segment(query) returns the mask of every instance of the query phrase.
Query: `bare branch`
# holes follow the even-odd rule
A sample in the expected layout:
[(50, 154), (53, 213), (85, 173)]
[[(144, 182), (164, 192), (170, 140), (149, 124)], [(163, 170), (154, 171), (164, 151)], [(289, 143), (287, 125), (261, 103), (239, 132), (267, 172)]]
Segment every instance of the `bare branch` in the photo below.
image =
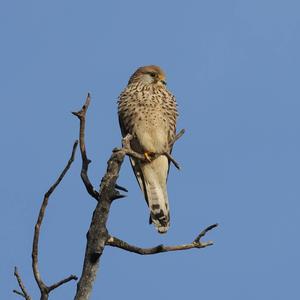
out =
[[(77, 289), (75, 297), (75, 300), (84, 300), (89, 299), (99, 266), (99, 262), (107, 240), (109, 235), (106, 226), (111, 204), (112, 204), (113, 200), (123, 197), (115, 188), (120, 188), (116, 183), (116, 181), (119, 175), (120, 168), (125, 156), (125, 151), (113, 151), (112, 155), (107, 163), (107, 171), (101, 181), (99, 192), (97, 198), (98, 202), (93, 214), (92, 220), (90, 226), (87, 236), (87, 242), (82, 273), (79, 281), (77, 285)], [(88, 105), (84, 105), (80, 116), (80, 130), (79, 143), (84, 146), (84, 127), (82, 123), (85, 122), (85, 116), (88, 106)], [(85, 173), (87, 169), (85, 169), (87, 165), (84, 161), (86, 158), (85, 147), (80, 147), (83, 161), (81, 174)], [(95, 193), (88, 190), (86, 177), (82, 176), (82, 179), (90, 195), (95, 198)], [(87, 98), (88, 104), (89, 104), (89, 94)], [(121, 188), (122, 190), (126, 190), (127, 189)]]
[(31, 298), (27, 292), (24, 284), (23, 283), (21, 278), (18, 272), (18, 270), (16, 266), (14, 269), (14, 275), (16, 278), (19, 286), (22, 292), (16, 291), (18, 290), (13, 290), (13, 292), (21, 296), (27, 300), (31, 300)]
[(216, 223), (214, 224), (213, 224), (209, 226), (200, 232), (200, 234), (195, 238), (194, 243), (200, 243), (201, 238), (205, 236), (208, 231), (210, 231), (218, 226), (218, 224)]
[[(13, 294), (14, 293), (20, 296), (21, 296), (26, 299), (23, 293), (16, 290), (13, 290)], [(30, 297), (29, 299), (31, 299)]]
[(179, 164), (178, 163), (168, 152), (164, 152), (163, 154), (170, 160), (168, 161), (171, 161), (175, 167), (179, 170), (181, 169)]
[[(49, 198), (55, 189), (60, 183), (69, 169), (71, 165), (74, 160), (74, 158), (78, 143), (78, 141), (75, 141), (73, 146), (71, 155), (67, 164), (55, 182), (49, 189), (46, 193), (40, 209), (37, 221), (35, 226), (33, 243), (32, 254), (32, 266), (35, 279), (39, 287), (41, 294), (41, 299), (48, 299), (48, 296), (51, 290), (44, 282), (39, 271), (38, 262), (38, 251), (39, 243), (40, 229), (45, 214), (46, 206), (47, 208)], [(74, 279), (76, 278), (71, 278)]]
[(173, 141), (171, 142), (170, 147), (171, 149), (175, 143), (178, 139), (182, 137), (185, 132), (185, 129), (181, 129), (176, 135)]
[(218, 226), (216, 225), (218, 224), (213, 224), (202, 231), (192, 243), (172, 246), (168, 246), (160, 245), (154, 247), (148, 248), (142, 248), (132, 245), (128, 244), (128, 243), (117, 238), (112, 236), (111, 235), (105, 244), (114, 247), (120, 248), (127, 251), (142, 255), (149, 255), (156, 254), (164, 252), (177, 251), (186, 250), (196, 248), (205, 248), (205, 247), (213, 245), (212, 241), (205, 242), (201, 242), (200, 239), (209, 231)]
[(129, 191), (125, 188), (117, 184), (115, 186), (116, 189), (126, 192), (127, 192)]
[(78, 278), (78, 277), (74, 275), (70, 275), (70, 276), (62, 280), (61, 280), (54, 284), (49, 287), (49, 291), (51, 291), (68, 282), (72, 280), (77, 280)]
[(125, 153), (121, 151), (113, 152), (107, 164), (107, 170), (101, 182), (99, 194), (99, 200), (95, 209), (87, 236), (87, 243), (82, 273), (79, 281), (77, 285), (77, 290), (75, 300), (84, 300), (89, 299), (99, 266), (99, 262), (109, 235), (106, 226), (111, 205), (114, 199), (117, 199), (116, 195), (115, 184), (118, 177), (121, 165), (124, 159)]
[(82, 160), (81, 177), (84, 184), (88, 193), (95, 199), (98, 201), (99, 199), (99, 194), (94, 188), (89, 179), (88, 174), (88, 169), (89, 165), (91, 162), (91, 160), (87, 158), (85, 142), (85, 133), (86, 113), (90, 104), (91, 98), (89, 92), (86, 98), (86, 100), (80, 111), (76, 112), (72, 112), (72, 114), (78, 117), (80, 121), (79, 140), (80, 145), (80, 149)]

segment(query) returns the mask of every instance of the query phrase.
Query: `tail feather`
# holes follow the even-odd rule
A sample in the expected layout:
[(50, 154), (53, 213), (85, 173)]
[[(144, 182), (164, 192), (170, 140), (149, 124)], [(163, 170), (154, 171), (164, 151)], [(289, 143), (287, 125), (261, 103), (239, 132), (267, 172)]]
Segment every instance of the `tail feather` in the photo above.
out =
[(168, 161), (166, 157), (162, 156), (149, 163), (141, 165), (141, 171), (143, 175), (144, 185), (144, 191), (148, 204), (150, 211), (150, 218), (154, 224), (157, 229), (159, 233), (165, 233), (169, 229), (170, 223), (170, 218), (168, 200), (167, 192), (166, 187), (166, 181), (168, 169)]

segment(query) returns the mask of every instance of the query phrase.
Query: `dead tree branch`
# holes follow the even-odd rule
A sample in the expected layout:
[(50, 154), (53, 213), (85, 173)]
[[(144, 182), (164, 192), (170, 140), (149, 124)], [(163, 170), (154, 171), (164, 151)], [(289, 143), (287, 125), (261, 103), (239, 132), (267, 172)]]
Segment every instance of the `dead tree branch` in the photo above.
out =
[(188, 244), (177, 245), (173, 246), (169, 246), (159, 245), (154, 247), (148, 248), (142, 248), (132, 245), (128, 244), (128, 243), (117, 238), (112, 236), (111, 235), (105, 244), (114, 247), (120, 248), (127, 251), (142, 255), (147, 255), (156, 254), (164, 252), (176, 251), (185, 250), (196, 248), (205, 248), (205, 247), (213, 245), (212, 241), (205, 242), (201, 242), (200, 239), (209, 231), (218, 226), (218, 224), (213, 224), (205, 229), (198, 235), (194, 241)]
[[(122, 249), (140, 254), (153, 254), (163, 252), (181, 250), (185, 250), (193, 248), (203, 248), (212, 245), (212, 242), (201, 242), (200, 238), (204, 236), (208, 231), (216, 227), (217, 224), (212, 225), (202, 231), (192, 243), (184, 245), (174, 246), (165, 246), (161, 245), (153, 248), (140, 248), (129, 244), (121, 240), (109, 235), (106, 225), (109, 215), (111, 205), (114, 200), (123, 197), (116, 189), (127, 191), (126, 189), (119, 186), (116, 183), (120, 170), (121, 166), (126, 155), (132, 156), (142, 160), (146, 160), (144, 156), (133, 151), (130, 146), (131, 135), (126, 136), (123, 140), (123, 147), (120, 149), (114, 149), (109, 160), (108, 159), (106, 173), (101, 181), (98, 195), (87, 177), (87, 167), (90, 162), (87, 158), (84, 138), (85, 134), (84, 130), (85, 128), (86, 114), (90, 101), (90, 95), (88, 95), (85, 104), (79, 112), (73, 114), (77, 116), (80, 121), (79, 139), (82, 161), (81, 177), (89, 194), (94, 198), (98, 200), (96, 207), (93, 214), (89, 230), (87, 234), (87, 242), (82, 272), (80, 279), (77, 285), (75, 300), (84, 300), (89, 299), (100, 263), (100, 259), (106, 245), (117, 247)], [(183, 135), (184, 130), (181, 130), (176, 136), (170, 147)], [(179, 167), (178, 163), (169, 155), (169, 159), (175, 166)], [(166, 155), (165, 153), (155, 154), (154, 158), (160, 155)]]
[(85, 140), (84, 141), (85, 134), (84, 130), (85, 126), (86, 113), (90, 102), (90, 95), (88, 95), (86, 102), (82, 109), (78, 113), (74, 113), (80, 120), (79, 140), (81, 153), (83, 162), (82, 163), (81, 177), (90, 195), (98, 200), (97, 206), (94, 211), (90, 227), (87, 236), (87, 243), (84, 260), (82, 274), (77, 285), (77, 291), (75, 297), (76, 300), (83, 299), (85, 300), (89, 298), (99, 265), (99, 261), (109, 236), (106, 226), (107, 221), (111, 204), (113, 200), (123, 197), (115, 188), (124, 189), (116, 184), (121, 165), (124, 159), (125, 153), (120, 151), (112, 153), (111, 158), (109, 159), (106, 173), (101, 182), (99, 193), (96, 194), (94, 188), (88, 179), (87, 172), (87, 167), (89, 163), (86, 153)]
[(40, 230), (45, 213), (46, 208), (48, 204), (49, 198), (55, 189), (60, 183), (69, 169), (71, 165), (74, 160), (74, 158), (78, 143), (78, 141), (75, 141), (72, 150), (71, 156), (67, 164), (55, 182), (46, 193), (40, 209), (37, 221), (35, 226), (33, 242), (32, 255), (32, 265), (34, 276), (40, 290), (41, 294), (41, 300), (47, 300), (50, 292), (61, 285), (70, 281), (71, 280), (77, 280), (77, 277), (75, 275), (71, 275), (67, 278), (56, 283), (50, 286), (47, 286), (42, 279), (39, 269), (38, 262), (38, 256), (39, 242)]
[(31, 298), (27, 292), (24, 284), (23, 283), (23, 282), (18, 272), (18, 270), (16, 266), (14, 269), (14, 275), (16, 278), (19, 286), (21, 290), (21, 292), (16, 290), (13, 290), (14, 293), (19, 295), (26, 299), (27, 300), (31, 300)]
[(170, 144), (170, 148), (172, 148), (175, 143), (178, 139), (182, 137), (185, 132), (185, 129), (181, 129), (176, 135), (174, 139)]
[(79, 139), (80, 149), (82, 160), (81, 177), (84, 184), (88, 193), (94, 198), (98, 201), (99, 199), (99, 194), (94, 188), (89, 179), (88, 174), (88, 169), (89, 165), (91, 162), (91, 160), (87, 158), (85, 142), (85, 119), (86, 113), (90, 104), (91, 98), (89, 92), (86, 98), (86, 99), (86, 100), (80, 111), (76, 112), (72, 112), (72, 114), (78, 117), (80, 121)]

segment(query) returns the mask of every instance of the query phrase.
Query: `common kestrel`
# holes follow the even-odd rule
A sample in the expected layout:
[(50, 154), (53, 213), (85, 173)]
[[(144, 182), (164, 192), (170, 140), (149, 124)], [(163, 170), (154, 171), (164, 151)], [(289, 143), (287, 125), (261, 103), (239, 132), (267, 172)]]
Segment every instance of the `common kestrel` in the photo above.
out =
[(170, 224), (170, 217), (167, 190), (166, 186), (169, 169), (169, 162), (167, 157), (163, 154), (154, 159), (152, 154), (159, 153), (171, 153), (171, 149), (170, 144), (174, 139), (176, 132), (176, 120), (178, 116), (175, 97), (166, 89), (166, 79), (165, 74), (161, 68), (157, 66), (151, 65), (138, 68), (130, 78), (127, 86), (123, 92), (119, 95), (118, 107), (119, 121), (123, 137), (129, 133), (132, 135), (131, 146), (133, 150), (145, 156), (145, 160), (139, 160), (135, 158), (130, 158), (132, 167), (140, 187), (143, 192), (150, 211), (150, 223), (153, 222), (159, 233), (166, 233)]

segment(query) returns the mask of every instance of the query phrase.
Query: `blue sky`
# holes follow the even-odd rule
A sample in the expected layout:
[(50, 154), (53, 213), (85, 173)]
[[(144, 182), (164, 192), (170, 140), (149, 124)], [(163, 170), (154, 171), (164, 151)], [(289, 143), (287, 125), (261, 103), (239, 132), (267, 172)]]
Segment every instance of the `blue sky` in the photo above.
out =
[[(36, 299), (39, 295), (31, 270), (31, 248), (34, 225), (43, 195), (65, 164), (78, 133), (78, 121), (69, 113), (80, 108), (88, 91), (93, 95), (88, 116), (86, 134), (88, 154), (91, 160), (90, 177), (96, 187), (99, 183), (112, 148), (121, 144), (115, 102), (132, 72), (141, 65), (157, 64), (166, 70), (169, 88), (177, 97), (180, 115), (178, 129), (186, 128), (187, 132), (175, 146), (174, 155), (182, 166), (182, 171), (171, 168), (168, 186), (171, 209), (171, 228), (167, 235), (161, 236), (148, 223), (148, 211), (127, 159), (122, 168), (119, 183), (129, 189), (128, 197), (113, 204), (109, 224), (110, 233), (139, 246), (153, 246), (160, 243), (173, 244), (189, 242), (207, 225), (218, 222), (221, 226), (206, 237), (216, 242), (211, 248), (143, 257), (115, 249), (105, 248), (92, 298), (123, 299), (152, 299), (156, 297), (171, 299), (192, 298), (243, 300), (266, 299), (278, 300), (299, 298), (298, 282), (300, 265), (299, 260), (300, 246), (298, 230), (300, 225), (299, 184), (300, 176), (299, 103), (300, 4), (297, 0), (207, 1), (15, 1), (0, 2), (0, 48), (1, 146), (1, 203), (0, 234), (1, 246), (0, 299), (18, 299), (10, 292), (17, 287), (12, 268), (17, 265), (31, 295)], [(80, 275), (85, 247), (85, 237), (95, 203), (86, 193), (80, 178), (80, 158), (77, 152), (76, 162), (51, 198), (42, 229), (40, 245), (40, 268), (46, 283), (52, 283), (72, 273)], [(72, 282), (52, 293), (52, 299), (72, 299), (76, 284)]]

